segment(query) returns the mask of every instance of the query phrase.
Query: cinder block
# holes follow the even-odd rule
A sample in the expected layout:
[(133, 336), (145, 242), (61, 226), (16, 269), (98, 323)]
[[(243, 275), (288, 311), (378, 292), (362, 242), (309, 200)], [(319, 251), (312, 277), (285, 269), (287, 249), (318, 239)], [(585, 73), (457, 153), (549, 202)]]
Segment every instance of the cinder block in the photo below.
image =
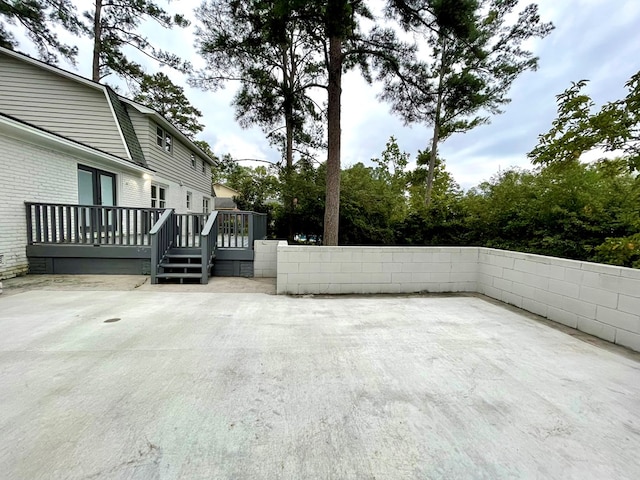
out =
[(507, 291), (511, 291), (512, 286), (512, 282), (501, 278), (494, 278), (493, 281), (493, 286), (498, 289), (500, 290)]
[(501, 301), (505, 302), (505, 303), (509, 304), (522, 308), (523, 300), (524, 299), (520, 296), (512, 293), (511, 292), (503, 291), (501, 297)]
[(288, 278), (287, 280), (290, 285), (297, 284), (303, 284), (310, 283), (310, 274), (306, 273), (288, 273)]
[(278, 265), (278, 274), (298, 273), (299, 271), (299, 265), (298, 263), (286, 262), (279, 262)]
[(529, 299), (527, 298), (523, 298), (523, 302), (522, 307), (523, 309), (538, 315), (545, 317), (547, 317), (547, 309), (548, 309), (547, 305), (538, 301)]
[(535, 263), (521, 258), (515, 260), (513, 269), (527, 273), (537, 274), (537, 267)]
[(383, 264), (380, 262), (369, 262), (363, 261), (362, 266), (362, 272), (365, 273), (373, 273), (382, 272), (383, 270)]
[(640, 351), (640, 334), (629, 332), (624, 330), (618, 329), (616, 333), (615, 343), (629, 348), (636, 351)]
[(450, 277), (451, 281), (456, 282), (470, 282), (475, 283), (476, 275), (475, 273), (459, 272), (452, 272), (451, 274), (450, 272)]
[(579, 296), (580, 289), (578, 285), (572, 283), (551, 278), (549, 281), (549, 290), (557, 294), (577, 299)]
[(601, 322), (583, 317), (578, 317), (578, 322), (577, 329), (586, 333), (611, 342), (615, 342), (616, 333), (616, 329)]
[[(525, 285), (514, 281), (511, 286), (511, 291), (515, 294), (520, 296), (524, 298), (534, 299), (535, 287), (529, 285)], [(595, 313), (595, 308), (594, 311)]]
[(434, 262), (445, 263), (451, 263), (452, 261), (452, 254), (448, 252), (437, 252), (433, 254), (433, 260)]
[(351, 251), (344, 249), (340, 251), (331, 252), (331, 263), (338, 263), (353, 262), (353, 256)]
[(595, 319), (596, 313), (596, 304), (590, 303), (580, 300), (568, 297), (563, 297), (561, 308), (564, 310), (574, 313), (579, 316), (585, 318), (591, 319)]
[(320, 293), (319, 284), (313, 283), (308, 283), (310, 284), (305, 284), (299, 285), (298, 290), (298, 294), (302, 295), (305, 294), (318, 294)]
[(387, 262), (383, 263), (383, 272), (395, 273), (396, 272), (402, 272), (403, 264), (401, 263), (385, 263)]
[(481, 293), (487, 296), (495, 299), (500, 300), (502, 295), (502, 291), (492, 286), (488, 285), (483, 285), (481, 289)]
[(346, 273), (357, 273), (362, 272), (362, 263), (350, 262), (346, 262), (341, 264), (341, 272)]
[(321, 263), (320, 266), (320, 272), (325, 273), (339, 273), (341, 270), (341, 264), (337, 262), (328, 262), (326, 263)]
[(391, 282), (395, 284), (407, 283), (411, 283), (412, 279), (412, 274), (407, 272), (393, 272), (395, 273), (391, 273)]
[(563, 302), (565, 297), (546, 290), (535, 289), (534, 294), (534, 300), (545, 304), (551, 306), (562, 309)]
[(548, 306), (547, 311), (547, 317), (555, 322), (560, 323), (564, 325), (572, 328), (576, 328), (578, 323), (578, 316), (575, 314), (552, 306)]
[(635, 333), (640, 333), (640, 316), (605, 307), (598, 305), (596, 311), (596, 319), (601, 322), (609, 325)]
[(503, 268), (501, 267), (496, 266), (487, 264), (482, 264), (479, 269), (479, 273), (480, 273), (494, 277), (503, 278)]
[(638, 293), (639, 296), (630, 296), (623, 294), (619, 294), (618, 309), (624, 312), (633, 314), (640, 315), (640, 290)]
[(413, 272), (411, 275), (411, 283), (419, 283), (423, 284), (430, 283), (431, 281), (431, 274), (428, 272)]
[(394, 252), (392, 256), (392, 261), (395, 263), (411, 263), (412, 261), (413, 254), (409, 252)]
[(429, 263), (433, 262), (433, 254), (430, 252), (423, 249), (418, 249), (420, 250), (412, 253), (412, 258), (411, 262), (421, 264)]
[(616, 308), (618, 303), (618, 294), (598, 288), (594, 288), (581, 285), (580, 290), (579, 299), (594, 304), (611, 308)]
[(452, 264), (450, 263), (433, 263), (425, 265), (426, 269), (425, 271), (435, 273), (450, 273), (452, 270)]

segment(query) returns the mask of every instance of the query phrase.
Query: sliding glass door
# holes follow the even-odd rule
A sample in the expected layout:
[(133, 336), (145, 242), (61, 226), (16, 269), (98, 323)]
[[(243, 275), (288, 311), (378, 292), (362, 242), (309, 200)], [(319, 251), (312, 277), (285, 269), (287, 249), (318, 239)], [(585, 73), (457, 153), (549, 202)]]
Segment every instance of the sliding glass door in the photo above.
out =
[[(83, 165), (78, 165), (78, 203), (82, 205), (105, 206), (116, 206), (116, 191), (115, 174)], [(91, 208), (84, 208), (84, 230), (94, 232), (104, 232), (108, 230), (114, 230), (114, 212), (107, 209)]]

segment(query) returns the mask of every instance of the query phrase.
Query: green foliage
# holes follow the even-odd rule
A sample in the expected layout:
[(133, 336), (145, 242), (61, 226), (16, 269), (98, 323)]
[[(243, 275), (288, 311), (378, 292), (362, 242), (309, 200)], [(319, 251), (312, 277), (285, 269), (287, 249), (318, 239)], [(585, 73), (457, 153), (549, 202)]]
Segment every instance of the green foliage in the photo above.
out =
[(184, 133), (191, 138), (199, 132), (203, 130), (204, 126), (199, 121), (202, 115), (201, 111), (194, 107), (185, 96), (183, 88), (173, 83), (166, 74), (161, 72), (151, 75), (144, 75), (141, 82), (135, 92), (133, 99), (154, 109), (172, 123)]
[(534, 164), (543, 165), (576, 161), (585, 153), (595, 150), (608, 152), (622, 151), (630, 171), (640, 170), (640, 70), (625, 84), (629, 92), (624, 99), (606, 103), (599, 111), (593, 112), (596, 103), (583, 91), (587, 84), (586, 80), (575, 82), (566, 90), (557, 96), (558, 116), (552, 123), (551, 129), (545, 134), (539, 136), (537, 145), (528, 155)]
[(287, 1), (268, 2), (261, 0), (242, 1), (208, 0), (195, 10), (200, 24), (196, 30), (196, 45), (207, 64), (206, 68), (192, 76), (191, 83), (204, 89), (217, 89), (231, 81), (240, 82), (240, 88), (232, 101), (236, 109), (236, 117), (243, 127), (254, 125), (261, 127), (272, 144), (281, 147), (287, 166), (292, 167), (294, 150), (307, 154), (322, 143), (322, 131), (318, 123), (321, 118), (321, 110), (308, 95), (310, 89), (324, 83), (322, 59), (311, 36), (292, 17)]
[(596, 248), (610, 237), (623, 237), (637, 232), (640, 209), (638, 205), (638, 182), (626, 172), (615, 173), (599, 164), (587, 165), (574, 162), (558, 166), (549, 166), (537, 172), (510, 170), (501, 173), (470, 192), (463, 198), (463, 204), (467, 212), (466, 225), (468, 229), (466, 243), (575, 259), (590, 260), (595, 259)]
[(401, 116), (406, 123), (423, 123), (433, 126), (430, 163), (425, 196), (426, 204), (430, 204), (438, 144), (457, 132), (466, 132), (488, 121), (487, 113), (501, 113), (500, 108), (509, 101), (507, 93), (514, 80), (523, 72), (537, 68), (537, 58), (522, 46), (528, 39), (545, 37), (554, 27), (549, 23), (541, 23), (536, 4), (525, 7), (516, 18), (513, 14), (518, 0), (391, 0), (388, 9), (389, 15), (398, 19), (405, 29), (425, 37), (432, 51), (426, 61), (409, 58), (405, 63), (384, 65), (379, 74), (384, 83), (382, 98), (391, 102), (393, 110)]
[(138, 63), (129, 59), (124, 48), (131, 47), (162, 64), (185, 71), (190, 68), (189, 63), (182, 60), (179, 56), (157, 48), (150, 39), (139, 33), (138, 28), (142, 21), (150, 20), (165, 28), (170, 28), (174, 26), (185, 27), (190, 23), (182, 14), (172, 15), (152, 0), (95, 0), (93, 9), (84, 12), (86, 28), (94, 42), (94, 50), (92, 79), (99, 82), (112, 73), (124, 79), (131, 86), (141, 82), (145, 73), (143, 67)]
[(603, 263), (634, 268), (640, 268), (640, 233), (628, 236), (616, 238), (609, 238), (596, 248), (596, 253), (594, 257), (595, 261)]
[(239, 197), (233, 199), (241, 210), (246, 210), (265, 213), (269, 213), (271, 209), (270, 202), (276, 199), (278, 188), (278, 179), (270, 170), (263, 166), (253, 167), (255, 168), (241, 166), (236, 164), (226, 175), (226, 185), (242, 193)]
[(57, 63), (59, 54), (74, 64), (78, 50), (76, 46), (64, 44), (60, 40), (55, 30), (56, 27), (60, 26), (76, 34), (83, 32), (83, 27), (77, 16), (72, 0), (32, 0), (28, 1), (12, 0), (0, 0), (0, 46), (13, 50), (19, 46), (17, 41), (7, 25), (18, 25), (22, 27), (29, 38), (35, 45), (42, 60), (51, 64)]

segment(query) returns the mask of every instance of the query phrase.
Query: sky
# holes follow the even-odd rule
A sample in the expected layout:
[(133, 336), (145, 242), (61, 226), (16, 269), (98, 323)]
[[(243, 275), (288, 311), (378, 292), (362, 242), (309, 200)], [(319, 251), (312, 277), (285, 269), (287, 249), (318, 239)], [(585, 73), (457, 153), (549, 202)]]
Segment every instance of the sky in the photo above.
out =
[[(512, 167), (531, 168), (526, 154), (536, 146), (538, 135), (547, 133), (556, 114), (556, 96), (576, 81), (583, 79), (591, 80), (586, 90), (598, 105), (624, 97), (626, 81), (640, 69), (640, 0), (537, 0), (543, 22), (553, 22), (555, 29), (547, 38), (528, 42), (528, 46), (539, 59), (538, 71), (523, 73), (514, 83), (508, 95), (512, 102), (504, 107), (504, 114), (491, 117), (491, 123), (462, 134), (455, 134), (440, 146), (440, 154), (456, 181), (465, 189), (471, 188), (502, 170)], [(410, 159), (414, 161), (417, 153), (428, 145), (431, 137), (430, 128), (423, 124), (408, 126), (390, 112), (389, 105), (376, 99), (381, 86), (367, 84), (356, 70), (343, 75), (342, 110), (342, 168), (359, 162), (368, 163), (371, 158), (380, 157), (390, 136), (395, 137), (401, 150), (410, 154)], [(197, 137), (208, 142), (217, 155), (229, 153), (236, 159), (259, 159), (275, 163), (280, 160), (281, 154), (268, 144), (263, 132), (257, 128), (243, 129), (237, 124), (231, 101), (237, 86), (232, 84), (217, 92), (203, 91), (189, 87), (184, 76), (165, 67), (160, 69), (185, 89), (186, 96), (203, 114), (201, 121), (206, 127)], [(188, 59), (196, 66), (203, 64), (194, 47), (193, 28), (166, 30), (147, 23), (142, 30), (155, 43)], [(90, 78), (91, 40), (68, 37), (62, 33), (63, 39), (80, 47), (77, 68), (61, 62), (60, 67)], [(197, 22), (192, 12), (202, 0), (175, 0), (166, 6), (169, 12), (181, 12)], [(33, 55), (27, 40), (23, 40), (19, 49)], [(87, 4), (87, 0), (76, 0), (79, 11)], [(158, 70), (158, 65), (146, 64), (151, 72)], [(521, 1), (520, 9), (531, 1)]]

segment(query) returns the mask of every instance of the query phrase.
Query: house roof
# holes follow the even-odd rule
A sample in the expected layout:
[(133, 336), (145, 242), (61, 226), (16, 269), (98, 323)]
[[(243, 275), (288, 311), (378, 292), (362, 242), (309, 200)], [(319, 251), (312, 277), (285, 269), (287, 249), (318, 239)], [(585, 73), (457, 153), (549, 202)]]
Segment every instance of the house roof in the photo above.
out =
[(217, 197), (226, 198), (232, 198), (230, 197), (225, 197), (221, 195), (226, 190), (230, 191), (232, 194), (232, 196), (240, 196), (241, 194), (242, 193), (224, 184), (220, 183), (214, 183), (213, 186), (214, 193)]
[(127, 106), (132, 106), (142, 113), (153, 116), (156, 121), (169, 130), (195, 151), (209, 164), (215, 165), (215, 161), (211, 158), (190, 139), (169, 121), (156, 111), (150, 108), (119, 95), (107, 86), (76, 74), (33, 58), (25, 54), (0, 47), (0, 52), (19, 60), (24, 61), (97, 90), (103, 91), (113, 112), (116, 123), (131, 162), (146, 167), (147, 165), (144, 155), (127, 111)]
[(39, 144), (53, 148), (57, 150), (92, 158), (96, 160), (109, 162), (117, 164), (121, 167), (135, 172), (151, 174), (155, 171), (150, 169), (145, 165), (140, 165), (104, 151), (34, 125), (6, 114), (0, 112), (0, 132), (8, 133), (13, 136), (28, 141), (35, 136), (40, 138)]

